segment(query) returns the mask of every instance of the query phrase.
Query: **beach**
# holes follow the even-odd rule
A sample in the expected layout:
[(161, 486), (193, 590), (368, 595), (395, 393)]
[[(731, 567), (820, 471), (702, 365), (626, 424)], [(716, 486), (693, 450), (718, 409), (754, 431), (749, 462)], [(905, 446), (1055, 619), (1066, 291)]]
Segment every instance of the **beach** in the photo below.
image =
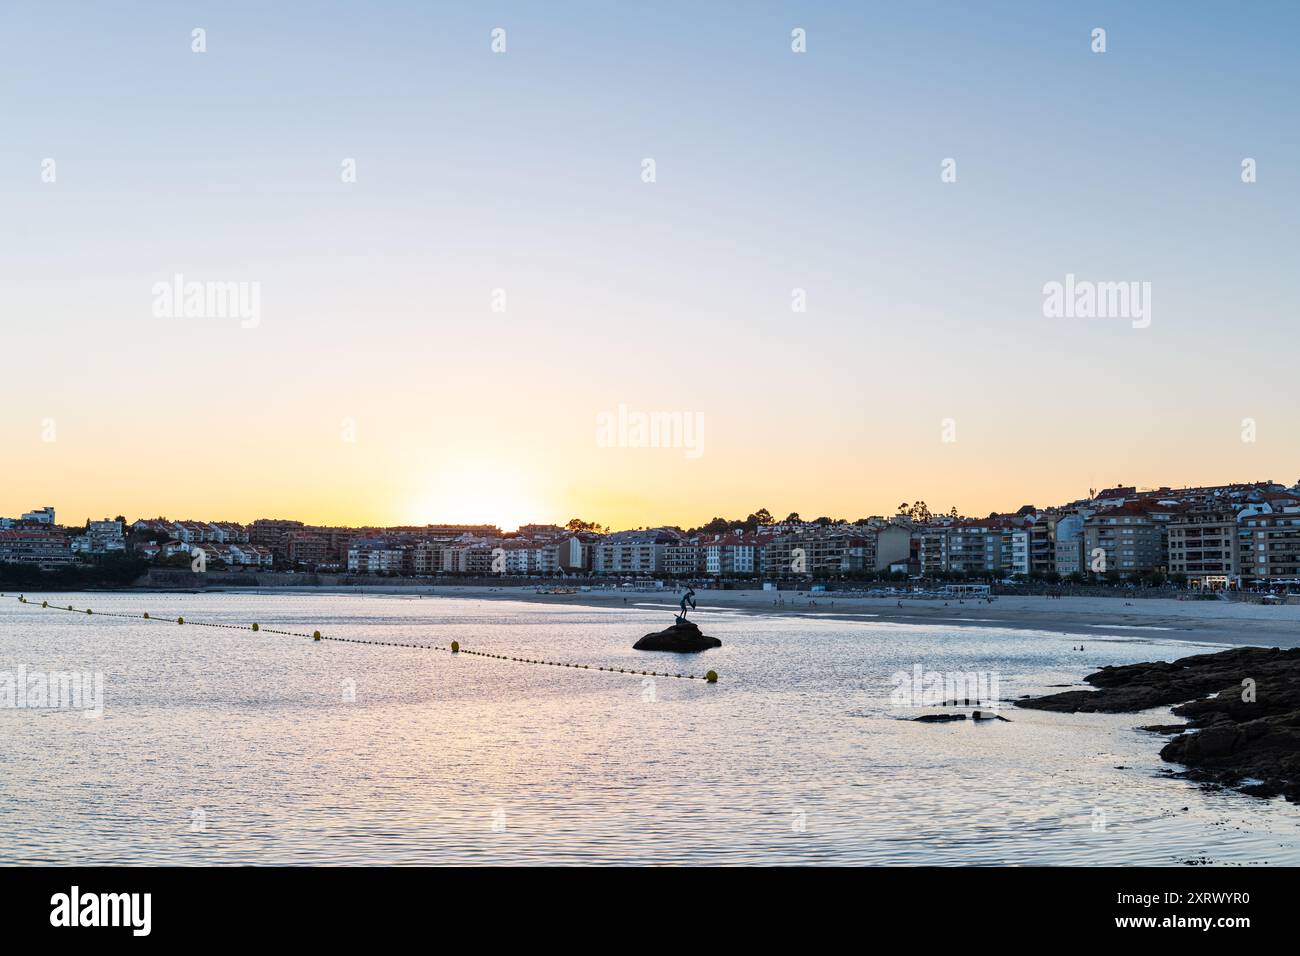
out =
[[(1090, 636), (1111, 636), (1288, 648), (1300, 645), (1300, 606), (1250, 604), (1245, 602), (1146, 598), (995, 596), (992, 603), (980, 600), (855, 597), (832, 593), (753, 590), (700, 590), (696, 592), (697, 608), (690, 616), (706, 630), (710, 611), (721, 610), (797, 618), (811, 616), (849, 621), (932, 626), (1004, 628)], [(466, 587), (434, 585), (427, 588), (373, 586), (337, 589), (337, 593), (390, 594), (422, 599), (443, 597), (524, 602), (558, 606), (662, 608), (675, 614), (682, 590), (644, 591), (597, 589), (566, 594), (541, 594), (533, 587)], [(291, 589), (276, 588), (273, 593), (284, 593)]]

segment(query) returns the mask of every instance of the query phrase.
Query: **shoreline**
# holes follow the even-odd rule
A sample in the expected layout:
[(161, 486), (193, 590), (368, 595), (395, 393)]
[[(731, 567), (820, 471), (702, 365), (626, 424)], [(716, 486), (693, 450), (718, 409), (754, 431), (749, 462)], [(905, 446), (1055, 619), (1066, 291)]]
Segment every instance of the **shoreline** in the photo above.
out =
[[(1267, 605), (1221, 601), (1181, 601), (1170, 598), (1146, 598), (1127, 602), (1108, 597), (996, 596), (993, 601), (904, 599), (892, 598), (846, 597), (837, 593), (813, 594), (806, 592), (710, 589), (697, 591), (698, 610), (691, 617), (705, 622), (712, 611), (900, 625), (979, 627), (1049, 632), (1083, 638), (1161, 639), (1166, 641), (1289, 648), (1300, 646), (1300, 605)], [(396, 586), (377, 585), (186, 589), (106, 589), (104, 593), (190, 593), (358, 595), (426, 599), (449, 597), (476, 600), (501, 600), (549, 606), (661, 608), (675, 615), (680, 590), (622, 592), (611, 590), (580, 591), (570, 594), (539, 594), (533, 586), (462, 586), (456, 585)]]
[[(690, 616), (704, 621), (711, 610), (801, 618), (820, 618), (852, 622), (932, 626), (979, 627), (1052, 632), (1081, 637), (1172, 640), (1201, 643), (1287, 647), (1300, 646), (1300, 606), (1274, 606), (1153, 598), (1124, 603), (1113, 598), (998, 596), (992, 602), (903, 599), (901, 609), (897, 598), (846, 598), (832, 594), (780, 592), (786, 603), (773, 606), (774, 592), (709, 590), (697, 592), (698, 609)], [(442, 586), (421, 591), (421, 596), (516, 601), (557, 606), (592, 607), (660, 607), (675, 614), (679, 591), (621, 593), (597, 591), (558, 595), (536, 594), (533, 589)], [(342, 588), (335, 593), (409, 594), (410, 589), (381, 590)]]

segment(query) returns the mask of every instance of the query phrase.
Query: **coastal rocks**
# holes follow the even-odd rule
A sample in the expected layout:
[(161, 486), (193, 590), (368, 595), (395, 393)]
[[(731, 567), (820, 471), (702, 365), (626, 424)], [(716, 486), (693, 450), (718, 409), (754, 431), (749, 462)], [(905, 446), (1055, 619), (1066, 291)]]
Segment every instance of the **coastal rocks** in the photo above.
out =
[(1149, 725), (1138, 727), (1139, 730), (1162, 735), (1176, 735), (1181, 733), (1188, 729), (1188, 725), (1184, 724), (1168, 724), (1164, 725)]
[(634, 644), (633, 649), (642, 650), (694, 653), (721, 646), (722, 642), (716, 638), (703, 635), (698, 626), (691, 622), (680, 620), (672, 626), (663, 630), (645, 635)]
[[(961, 713), (949, 714), (944, 713), (940, 714), (926, 714), (911, 719), (918, 722), (939, 723), (968, 720), (967, 714)], [(969, 719), (976, 722), (995, 721), (1010, 722), (1008, 718), (998, 715), (977, 710), (972, 712)]]
[(1183, 777), (1230, 787), (1257, 796), (1285, 795), (1288, 800), (1300, 802), (1300, 649), (1242, 647), (1213, 654), (1194, 655), (1171, 662), (1157, 662), (1105, 668), (1085, 678), (1097, 691), (1073, 691), (1017, 702), (1017, 706), (1050, 711), (1120, 713), (1176, 704), (1171, 712), (1190, 721), (1185, 726), (1155, 725), (1143, 729), (1174, 735), (1159, 752), (1163, 760), (1188, 766)]

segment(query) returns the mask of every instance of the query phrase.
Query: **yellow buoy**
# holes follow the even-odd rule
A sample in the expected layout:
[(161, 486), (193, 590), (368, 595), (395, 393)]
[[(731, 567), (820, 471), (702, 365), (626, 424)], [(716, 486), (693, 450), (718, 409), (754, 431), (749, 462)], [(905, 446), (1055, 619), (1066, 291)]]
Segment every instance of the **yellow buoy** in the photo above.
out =
[(254, 622), (251, 629), (255, 632), (259, 631), (259, 624), (255, 622)]
[(177, 619), (177, 623), (181, 625), (185, 624), (184, 623), (184, 618), (182, 617), (178, 617)]
[(43, 601), (42, 604), (42, 608), (48, 608), (48, 601)]
[(86, 609), (86, 613), (89, 615), (93, 613), (92, 609), (88, 609), (90, 608)]
[(716, 672), (711, 670), (706, 673), (706, 681), (709, 683), (716, 683), (718, 679), (718, 676)]
[(313, 641), (321, 641), (321, 635), (319, 630), (313, 631)]
[(458, 653), (460, 649), (460, 644), (456, 641), (451, 642), (451, 653)]
[(151, 618), (148, 612), (143, 613), (143, 618), (147, 620)]

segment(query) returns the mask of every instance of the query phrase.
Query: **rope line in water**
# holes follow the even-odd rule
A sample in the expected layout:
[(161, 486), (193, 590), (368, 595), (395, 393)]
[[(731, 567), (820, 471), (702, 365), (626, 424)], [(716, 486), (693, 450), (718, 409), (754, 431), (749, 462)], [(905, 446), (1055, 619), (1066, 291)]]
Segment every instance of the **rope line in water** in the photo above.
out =
[[(176, 624), (305, 638), (311, 640), (440, 651), (505, 662), (567, 668), (620, 674), (704, 681), (711, 684), (718, 680), (716, 672), (711, 670), (704, 675), (676, 674), (672, 673), (526, 658), (471, 650), (462, 647), (454, 640), (449, 647), (434, 645), (325, 636), (318, 631), (309, 634), (262, 627), (257, 623), (241, 625), (194, 621), (179, 616), (175, 620)], [(71, 605), (63, 606), (52, 605), (47, 601), (42, 601), (40, 608), (133, 620), (145, 620), (166, 623), (173, 619), (152, 616), (147, 612), (136, 614), (108, 612), (95, 612), (90, 608), (78, 609)], [(24, 605), (33, 604), (23, 594), (16, 599)]]

